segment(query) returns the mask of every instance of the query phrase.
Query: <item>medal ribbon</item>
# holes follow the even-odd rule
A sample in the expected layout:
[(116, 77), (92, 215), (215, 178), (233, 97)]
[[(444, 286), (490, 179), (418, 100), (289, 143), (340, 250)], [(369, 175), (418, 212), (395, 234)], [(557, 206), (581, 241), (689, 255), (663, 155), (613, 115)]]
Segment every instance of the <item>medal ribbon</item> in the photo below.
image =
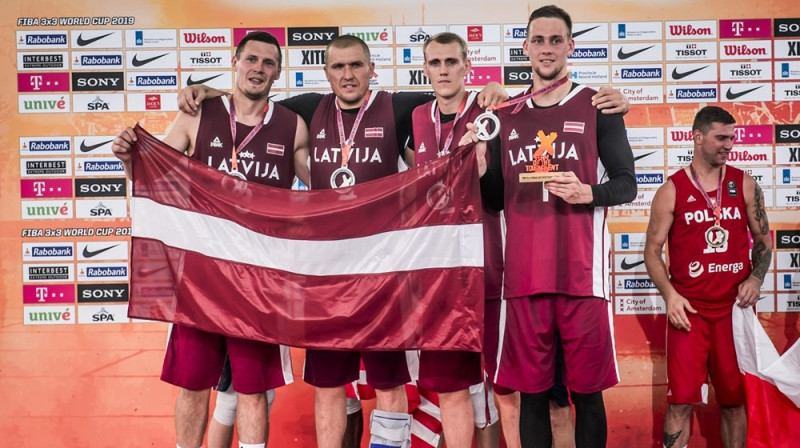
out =
[(351, 130), (349, 138), (345, 141), (345, 134), (342, 113), (337, 99), (335, 100), (337, 123), (341, 149), (342, 153), (342, 167), (346, 168), (348, 164), (351, 146), (353, 146), (356, 135), (370, 98), (371, 91), (368, 91), (357, 114), (355, 121)]
[(261, 119), (257, 125), (251, 130), (241, 143), (237, 150), (236, 143), (236, 136), (237, 132), (236, 130), (235, 109), (233, 96), (231, 96), (230, 103), (230, 113), (229, 113), (231, 133), (233, 144), (231, 160), (231, 169), (234, 171), (238, 171), (237, 167), (238, 165), (238, 155), (255, 136), (260, 131), (264, 124), (264, 119), (269, 109), (269, 100), (265, 105)]
[(690, 170), (693, 179), (706, 201), (709, 208), (713, 210), (716, 226), (720, 226), (721, 214), (721, 207), (722, 189), (724, 166), (720, 171), (717, 191), (716, 200), (716, 204), (712, 203), (711, 199), (702, 186), (699, 181), (693, 166), (690, 163)]
[[(492, 111), (513, 105), (517, 105), (512, 112), (513, 115), (517, 113), (523, 108), (523, 103), (529, 99), (551, 91), (564, 84), (568, 81), (570, 75), (566, 75), (557, 81), (534, 92), (531, 92), (524, 95), (504, 102), (499, 104), (487, 107), (487, 111)], [(528, 90), (529, 92), (532, 88), (532, 85)]]
[(438, 154), (440, 157), (445, 154), (449, 153), (449, 148), (454, 136), (454, 131), (458, 121), (463, 116), (463, 112), (465, 108), (469, 93), (465, 93), (464, 97), (460, 105), (453, 122), (452, 128), (451, 128), (443, 146), (441, 144), (441, 124), (440, 111), (438, 105), (438, 99), (435, 110), (435, 128), (438, 150)]

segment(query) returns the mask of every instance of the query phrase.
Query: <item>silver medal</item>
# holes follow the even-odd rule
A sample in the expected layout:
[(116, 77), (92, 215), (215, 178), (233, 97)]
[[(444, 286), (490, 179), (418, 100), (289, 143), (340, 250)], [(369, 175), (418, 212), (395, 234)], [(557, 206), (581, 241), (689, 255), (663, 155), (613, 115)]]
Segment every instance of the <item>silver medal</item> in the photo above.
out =
[(330, 179), (330, 183), (332, 188), (340, 188), (352, 186), (355, 184), (355, 176), (353, 172), (349, 168), (345, 167), (340, 167), (333, 172)]
[(247, 180), (245, 175), (237, 170), (233, 169), (228, 171), (227, 170), (227, 174), (245, 181)]
[(723, 246), (727, 242), (728, 236), (728, 231), (719, 225), (715, 224), (706, 230), (705, 235), (705, 239), (709, 246), (713, 248), (718, 248)]
[[(483, 141), (487, 141), (492, 139), (498, 135), (500, 128), (500, 123), (498, 117), (491, 112), (485, 112), (475, 118), (474, 124), (476, 128), (476, 134), (479, 139)], [(493, 124), (491, 132), (486, 128), (490, 122)]]

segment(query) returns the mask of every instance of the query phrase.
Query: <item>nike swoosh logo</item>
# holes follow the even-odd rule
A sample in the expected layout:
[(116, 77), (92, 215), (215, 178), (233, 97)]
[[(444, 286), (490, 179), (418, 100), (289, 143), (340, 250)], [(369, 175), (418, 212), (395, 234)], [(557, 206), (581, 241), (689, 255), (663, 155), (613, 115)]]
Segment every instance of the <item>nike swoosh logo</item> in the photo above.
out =
[(598, 26), (596, 26), (575, 32), (574, 32), (572, 37), (575, 38), (576, 38), (582, 35), (595, 29), (599, 28), (599, 24)]
[(137, 272), (138, 277), (142, 278), (149, 277), (160, 272), (165, 270), (169, 268), (169, 266), (161, 266), (163, 267), (153, 268), (140, 268)]
[(116, 247), (120, 244), (116, 244), (111, 246), (97, 250), (93, 251), (90, 251), (88, 245), (84, 248), (82, 254), (84, 258), (91, 258)]
[(149, 58), (145, 59), (138, 59), (138, 54), (134, 55), (134, 56), (131, 62), (131, 65), (135, 67), (140, 67), (149, 63), (165, 56), (169, 54), (170, 53), (164, 53), (164, 54)]
[(764, 86), (760, 86), (753, 88), (739, 92), (732, 92), (730, 86), (726, 92), (726, 98), (729, 100), (734, 100), (745, 95), (759, 89), (763, 87)]
[(77, 40), (77, 45), (80, 46), (86, 46), (106, 37), (113, 34), (113, 32), (102, 35), (93, 38), (85, 39), (82, 38), (82, 34), (80, 34)]
[(639, 160), (655, 153), (657, 152), (655, 151), (649, 153), (634, 157), (633, 161), (637, 161)]
[(654, 47), (654, 45), (651, 45), (651, 46), (630, 52), (624, 52), (622, 48), (620, 48), (617, 54), (617, 55), (620, 60), (624, 60), (630, 58), (648, 50)]
[(189, 86), (197, 84), (202, 84), (219, 77), (223, 75), (221, 74), (217, 74), (219, 75), (212, 76), (210, 77), (197, 80), (193, 80), (191, 75), (188, 77), (187, 82), (187, 86)]
[(624, 270), (630, 270), (644, 263), (644, 260), (639, 261), (632, 263), (628, 263), (626, 258), (623, 258), (622, 262), (621, 263), (621, 268)]
[(113, 139), (96, 144), (92, 145), (87, 145), (85, 140), (82, 141), (80, 147), (80, 151), (86, 153), (86, 152), (90, 152), (100, 147), (113, 141)]
[(672, 78), (675, 80), (679, 80), (691, 75), (704, 69), (708, 67), (709, 66), (704, 66), (699, 68), (691, 70), (684, 72), (678, 72), (677, 67), (673, 69), (672, 74)]

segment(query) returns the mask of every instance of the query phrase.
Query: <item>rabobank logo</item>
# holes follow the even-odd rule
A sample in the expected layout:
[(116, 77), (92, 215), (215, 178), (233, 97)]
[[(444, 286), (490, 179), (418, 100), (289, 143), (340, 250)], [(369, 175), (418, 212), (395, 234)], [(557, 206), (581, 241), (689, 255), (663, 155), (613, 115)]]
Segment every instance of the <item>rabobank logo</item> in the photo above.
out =
[(178, 86), (177, 76), (171, 75), (134, 75), (129, 78), (129, 86), (140, 88), (174, 88)]
[(691, 89), (676, 89), (676, 98), (681, 99), (716, 99), (717, 95), (717, 88), (693, 88)]
[(512, 37), (515, 39), (525, 39), (527, 34), (527, 32), (526, 28), (513, 28), (512, 31)]
[(29, 46), (42, 46), (65, 45), (67, 44), (67, 38), (66, 34), (38, 34), (34, 35), (27, 35), (25, 39), (25, 44)]
[(667, 102), (671, 103), (707, 101), (718, 101), (718, 88), (715, 86), (699, 85), (687, 86), (671, 86), (667, 85)]
[(83, 54), (79, 56), (79, 65), (85, 67), (104, 67), (111, 66), (116, 67), (122, 65), (122, 54), (99, 54), (97, 55)]
[(68, 261), (73, 259), (75, 255), (73, 243), (23, 243), (23, 261), (30, 261), (53, 260), (62, 261)]
[(644, 289), (655, 289), (655, 284), (649, 279), (624, 279), (623, 289), (628, 289), (635, 290)]
[(85, 281), (106, 279), (113, 280), (129, 280), (129, 269), (127, 264), (111, 263), (78, 263), (78, 281)]
[(600, 47), (576, 47), (573, 52), (568, 59), (575, 60), (608, 60), (608, 48)]
[(623, 80), (659, 80), (663, 77), (663, 72), (662, 68), (656, 67), (651, 68), (623, 68), (619, 70), (619, 78)]
[(295, 87), (303, 87), (304, 85), (304, 77), (302, 72), (298, 72), (296, 73), (295, 74)]
[(637, 173), (636, 178), (637, 184), (644, 185), (660, 185), (664, 183), (664, 173)]
[(67, 153), (71, 151), (70, 140), (35, 140), (31, 139), (24, 142), (21, 146), (21, 150), (33, 154)]

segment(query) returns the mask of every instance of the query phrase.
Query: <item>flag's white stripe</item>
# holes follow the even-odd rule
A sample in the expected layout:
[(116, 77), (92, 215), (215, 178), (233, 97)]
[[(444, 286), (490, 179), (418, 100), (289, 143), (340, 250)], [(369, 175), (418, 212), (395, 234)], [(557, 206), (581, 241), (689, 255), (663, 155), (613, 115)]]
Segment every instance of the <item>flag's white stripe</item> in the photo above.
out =
[(171, 247), (198, 252), (210, 257), (301, 274), (318, 276), (335, 275), (373, 274), (459, 267), (484, 267), (482, 224), (447, 225), (392, 231), (366, 237), (332, 241), (291, 240), (263, 235), (224, 219), (163, 205), (146, 198), (136, 197), (131, 199), (132, 236), (158, 240)]

